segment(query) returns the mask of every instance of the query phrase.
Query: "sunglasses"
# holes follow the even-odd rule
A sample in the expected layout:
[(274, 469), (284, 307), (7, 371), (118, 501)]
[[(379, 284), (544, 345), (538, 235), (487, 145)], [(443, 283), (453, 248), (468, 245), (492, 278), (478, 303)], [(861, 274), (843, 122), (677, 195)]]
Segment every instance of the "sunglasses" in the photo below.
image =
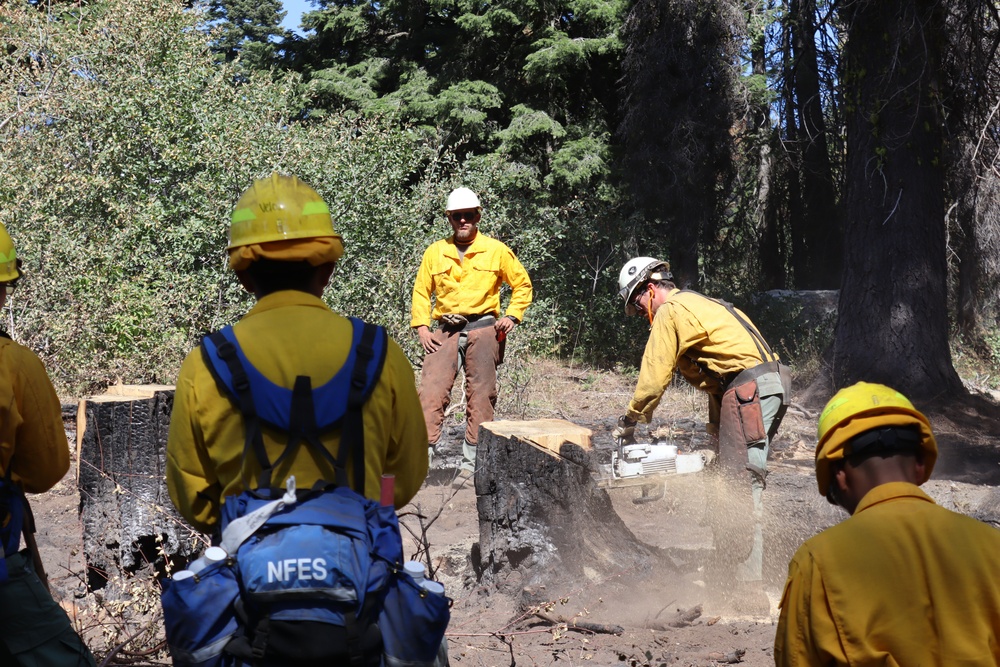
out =
[(469, 221), (474, 221), (478, 219), (480, 215), (478, 211), (458, 211), (456, 212), (449, 213), (449, 218), (454, 222), (459, 222), (464, 220)]

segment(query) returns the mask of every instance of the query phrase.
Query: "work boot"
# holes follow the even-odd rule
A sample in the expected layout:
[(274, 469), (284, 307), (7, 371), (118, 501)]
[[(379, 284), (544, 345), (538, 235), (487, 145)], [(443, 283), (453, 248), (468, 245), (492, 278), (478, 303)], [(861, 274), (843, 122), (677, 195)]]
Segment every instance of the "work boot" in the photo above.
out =
[(471, 473), (474, 472), (476, 464), (476, 444), (470, 444), (466, 439), (463, 443), (463, 460), (460, 466), (461, 469)]

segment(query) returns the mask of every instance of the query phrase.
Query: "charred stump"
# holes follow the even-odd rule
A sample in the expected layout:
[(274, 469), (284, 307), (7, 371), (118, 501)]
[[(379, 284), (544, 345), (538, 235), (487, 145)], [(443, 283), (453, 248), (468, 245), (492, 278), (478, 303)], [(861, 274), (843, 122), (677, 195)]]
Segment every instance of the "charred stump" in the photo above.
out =
[(196, 534), (177, 513), (169, 497), (165, 482), (165, 450), (173, 397), (173, 387), (116, 387), (111, 393), (81, 401), (78, 413), (77, 436), (81, 516), (89, 589), (101, 590), (107, 599), (126, 598), (123, 576), (148, 568), (162, 575), (168, 558), (185, 558), (201, 548)]
[(498, 421), (480, 425), (475, 482), (480, 531), (477, 571), (481, 585), (512, 594), (544, 584), (550, 594), (561, 587), (602, 580), (627, 570), (665, 564), (659, 550), (638, 540), (615, 512), (609, 494), (595, 483), (590, 445), (590, 431), (563, 420), (541, 420), (526, 422)]

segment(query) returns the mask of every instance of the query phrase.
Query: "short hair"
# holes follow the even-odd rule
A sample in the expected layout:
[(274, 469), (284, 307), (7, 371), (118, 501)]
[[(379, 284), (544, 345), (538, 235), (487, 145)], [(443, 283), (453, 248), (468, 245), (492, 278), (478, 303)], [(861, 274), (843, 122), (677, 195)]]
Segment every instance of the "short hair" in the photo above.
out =
[(259, 294), (264, 295), (283, 290), (309, 291), (315, 276), (321, 267), (312, 265), (307, 261), (283, 261), (266, 258), (260, 258), (250, 264), (246, 270), (254, 282)]

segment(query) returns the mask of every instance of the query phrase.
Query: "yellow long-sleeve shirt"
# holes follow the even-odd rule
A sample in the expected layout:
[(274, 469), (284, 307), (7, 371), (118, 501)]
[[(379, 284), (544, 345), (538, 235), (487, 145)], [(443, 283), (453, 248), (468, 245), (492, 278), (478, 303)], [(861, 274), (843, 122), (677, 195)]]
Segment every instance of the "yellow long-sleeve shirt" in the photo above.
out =
[(899, 481), (878, 486), (864, 496), (852, 517), (803, 543), (790, 563), (775, 641), (775, 662), (778, 667), (852, 665), (965, 667), (1000, 664), (1000, 573), (996, 567), (1000, 546), (1000, 531), (988, 525), (940, 507), (917, 486)]
[[(184, 360), (177, 382), (167, 448), (167, 483), (170, 496), (179, 512), (198, 529), (208, 532), (217, 523), (223, 498), (242, 493), (241, 467), (244, 445), (243, 418), (214, 380), (199, 346)], [(352, 333), (351, 321), (330, 310), (320, 299), (299, 291), (282, 291), (263, 297), (233, 329), (248, 360), (271, 381), (291, 389), (298, 375), (309, 375), (315, 388), (333, 377), (346, 360)], [(390, 339), (382, 373), (363, 410), (366, 462), (365, 496), (378, 499), (382, 473), (395, 473), (395, 506), (401, 507), (410, 501), (419, 489), (427, 473), (426, 429), (411, 366), (398, 345)], [(308, 488), (320, 479), (334, 481), (328, 462), (315, 460), (306, 447), (300, 447), (295, 455), (274, 470), (272, 483), (282, 486), (289, 475), (295, 475), (298, 488)], [(285, 434), (264, 428), (264, 440), (271, 463), (276, 460), (288, 439)], [(320, 436), (329, 451), (337, 453), (341, 433), (337, 430)], [(261, 468), (251, 452), (248, 465), (248, 479), (255, 484)]]
[[(721, 394), (721, 387), (716, 379), (701, 369), (706, 368), (712, 373), (726, 378), (763, 362), (752, 337), (738, 320), (723, 306), (698, 294), (674, 289), (670, 291), (665, 302), (657, 309), (643, 356), (637, 385), (627, 411), (628, 417), (642, 423), (649, 422), (676, 370), (693, 386), (710, 394)], [(748, 323), (749, 318), (737, 309)]]
[[(452, 237), (432, 243), (424, 253), (413, 288), (411, 312), (411, 327), (430, 326), (431, 319), (438, 320), (445, 314), (477, 315), (490, 314), (500, 317), (500, 287), (505, 282), (511, 286), (511, 298), (505, 313), (521, 321), (532, 300), (533, 290), (529, 276), (514, 254), (505, 244), (479, 232), (461, 259)], [(431, 295), (436, 299), (432, 313)]]
[(62, 422), (60, 402), (41, 361), (32, 351), (7, 338), (0, 338), (0, 477), (11, 466), (12, 479), (20, 484), (24, 491), (31, 493), (41, 493), (53, 487), (69, 469), (69, 449)]

